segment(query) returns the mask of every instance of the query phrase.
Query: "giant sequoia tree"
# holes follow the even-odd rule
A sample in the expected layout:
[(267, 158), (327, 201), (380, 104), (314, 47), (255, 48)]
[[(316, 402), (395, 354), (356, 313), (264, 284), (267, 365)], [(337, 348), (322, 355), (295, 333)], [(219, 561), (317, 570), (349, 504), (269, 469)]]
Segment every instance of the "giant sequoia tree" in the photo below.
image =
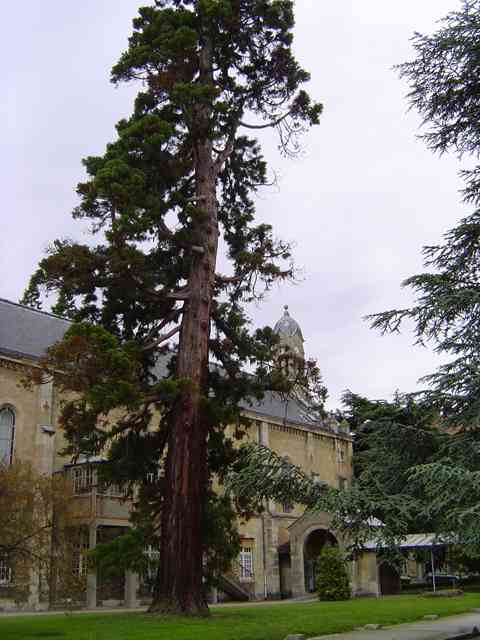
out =
[[(207, 610), (202, 587), (202, 559), (205, 553), (204, 526), (208, 483), (212, 472), (221, 475), (235, 454), (223, 431), (225, 425), (240, 420), (238, 402), (245, 397), (260, 397), (265, 388), (285, 387), (286, 383), (271, 365), (275, 338), (269, 329), (251, 333), (241, 304), (261, 296), (276, 280), (292, 277), (289, 245), (274, 239), (270, 226), (254, 224), (253, 192), (266, 183), (266, 167), (257, 142), (245, 134), (248, 130), (277, 129), (282, 152), (296, 154), (300, 133), (318, 122), (322, 106), (312, 102), (301, 86), (310, 78), (292, 55), (293, 0), (155, 0), (154, 5), (140, 9), (129, 44), (112, 71), (112, 82), (137, 81), (142, 84), (131, 118), (117, 123), (118, 137), (101, 157), (88, 157), (84, 162), (89, 179), (78, 186), (80, 203), (73, 216), (91, 221), (97, 244), (56, 241), (32, 279), (23, 301), (38, 306), (42, 290), (57, 295), (55, 310), (76, 320), (62, 343), (51, 349), (43, 364), (71, 399), (63, 408), (62, 419), (72, 453), (110, 450), (110, 473), (119, 481), (142, 483), (148, 475), (150, 482), (143, 492), (154, 516), (161, 521), (161, 560), (152, 610), (203, 613)], [(219, 240), (224, 243), (231, 268), (227, 274), (216, 273)], [(165, 456), (164, 471), (152, 484), (160, 460)], [(179, 334), (175, 350), (168, 350), (168, 339)], [(249, 376), (241, 370), (246, 363), (257, 375)], [(159, 374), (161, 355), (167, 367)], [(209, 360), (217, 360), (219, 367), (209, 367)]]

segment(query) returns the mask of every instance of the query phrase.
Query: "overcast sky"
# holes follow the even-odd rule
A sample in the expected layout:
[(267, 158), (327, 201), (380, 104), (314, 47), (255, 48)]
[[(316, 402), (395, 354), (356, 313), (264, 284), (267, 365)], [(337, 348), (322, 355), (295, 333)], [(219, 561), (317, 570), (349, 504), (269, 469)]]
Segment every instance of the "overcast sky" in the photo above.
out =
[[(302, 283), (276, 288), (262, 306), (251, 310), (256, 325), (272, 324), (280, 317), (284, 303), (302, 327), (307, 355), (317, 358), (330, 393), (330, 407), (336, 407), (344, 388), (374, 398), (390, 398), (393, 390), (415, 391), (417, 379), (435, 368), (438, 359), (429, 351), (413, 346), (412, 334), (382, 337), (371, 330), (362, 318), (366, 314), (408, 304), (411, 295), (400, 288), (400, 281), (422, 269), (420, 247), (440, 241), (442, 234), (467, 212), (459, 199), (458, 161), (453, 157), (435, 158), (417, 138), (419, 117), (407, 112), (406, 87), (391, 66), (413, 57), (409, 39), (414, 31), (432, 32), (438, 19), (459, 6), (458, 0), (344, 0), (340, 2), (296, 0), (295, 48), (299, 59), (313, 77), (308, 91), (325, 105), (321, 123), (305, 139), (305, 152), (301, 160), (283, 160), (278, 154), (273, 136), (261, 137), (267, 160), (280, 178), (278, 188), (263, 191), (258, 200), (258, 217), (273, 224), (277, 235), (296, 243), (295, 260), (304, 273)], [(26, 0), (2, 5), (3, 30), (1, 43), (3, 96), (0, 105), (3, 150), (0, 159), (2, 182), (2, 232), (0, 236), (0, 297), (17, 301), (46, 246), (56, 237), (85, 238), (85, 227), (71, 220), (70, 213), (76, 202), (75, 185), (82, 178), (81, 157), (102, 153), (106, 143), (114, 138), (114, 123), (130, 113), (135, 86), (116, 88), (109, 83), (110, 68), (126, 46), (136, 8), (147, 3), (134, 0)]]

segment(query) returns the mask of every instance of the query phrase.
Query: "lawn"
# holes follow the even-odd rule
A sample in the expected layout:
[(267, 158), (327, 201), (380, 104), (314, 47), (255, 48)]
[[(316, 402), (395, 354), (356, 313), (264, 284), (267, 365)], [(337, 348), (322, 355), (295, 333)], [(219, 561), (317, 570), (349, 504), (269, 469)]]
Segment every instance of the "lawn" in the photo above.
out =
[(461, 597), (447, 598), (427, 598), (409, 595), (395, 596), (376, 599), (357, 599), (346, 602), (267, 605), (255, 607), (213, 608), (211, 618), (204, 620), (166, 619), (156, 618), (140, 613), (87, 614), (77, 613), (69, 615), (7, 617), (0, 617), (0, 640), (28, 640), (61, 638), (67, 640), (283, 640), (288, 633), (304, 633), (308, 636), (344, 631), (369, 623), (392, 624), (416, 620), (427, 614), (435, 613), (443, 616), (461, 613), (480, 606), (480, 594), (470, 593)]

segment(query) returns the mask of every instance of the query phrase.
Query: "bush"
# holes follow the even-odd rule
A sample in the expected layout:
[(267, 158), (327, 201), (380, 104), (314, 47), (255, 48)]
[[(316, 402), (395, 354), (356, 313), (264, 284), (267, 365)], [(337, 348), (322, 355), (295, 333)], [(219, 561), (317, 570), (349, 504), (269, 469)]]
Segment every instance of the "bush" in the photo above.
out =
[(350, 583), (345, 561), (339, 548), (329, 545), (325, 545), (322, 550), (317, 560), (316, 567), (316, 582), (317, 592), (320, 600), (325, 600), (334, 601), (351, 599), (351, 594)]

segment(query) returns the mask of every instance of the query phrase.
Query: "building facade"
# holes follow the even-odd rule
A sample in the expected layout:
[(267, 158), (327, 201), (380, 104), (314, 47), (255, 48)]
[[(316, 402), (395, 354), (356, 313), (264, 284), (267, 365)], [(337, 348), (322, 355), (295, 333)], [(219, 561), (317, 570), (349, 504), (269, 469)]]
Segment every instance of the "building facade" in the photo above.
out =
[[(131, 506), (118, 487), (103, 487), (96, 481), (97, 460), (71, 462), (61, 455), (65, 440), (58, 426), (59, 398), (53, 385), (47, 384), (27, 389), (20, 383), (28, 366), (33, 366), (50, 345), (62, 338), (69, 325), (64, 319), (4, 300), (0, 300), (0, 458), (7, 463), (17, 460), (27, 462), (40, 474), (51, 475), (58, 472), (69, 475), (72, 487), (72, 516), (79, 532), (77, 553), (71, 570), (85, 578), (84, 604), (91, 608), (119, 603), (133, 607), (142, 599), (142, 591), (138, 576), (127, 571), (122, 581), (112, 584), (88, 569), (84, 558), (86, 550), (127, 530), (131, 526), (129, 517)], [(258, 599), (301, 596), (315, 589), (314, 560), (325, 542), (343, 543), (329, 528), (328, 514), (306, 514), (301, 506), (269, 502), (262, 514), (238, 524), (241, 541), (241, 553), (229, 574), (222, 577), (219, 589), (212, 595), (213, 599)], [(301, 402), (283, 400), (278, 394), (269, 393), (262, 402), (245, 403), (244, 414), (252, 420), (247, 437), (268, 447), (301, 468), (314, 478), (340, 488), (350, 484), (352, 476), (352, 439), (348, 431), (333, 420), (313, 421)], [(304, 358), (302, 330), (286, 309), (274, 328), (280, 338), (280, 356), (287, 358), (283, 366), (295, 368)], [(355, 593), (378, 594), (377, 566), (374, 552), (368, 552), (352, 565), (352, 588)], [(0, 558), (0, 608), (14, 607), (12, 594), (15, 583), (15, 567), (9, 566), (8, 558)], [(46, 607), (48, 602), (38, 576), (32, 576), (27, 605), (30, 609)], [(150, 549), (146, 553), (155, 556), (155, 551)]]

